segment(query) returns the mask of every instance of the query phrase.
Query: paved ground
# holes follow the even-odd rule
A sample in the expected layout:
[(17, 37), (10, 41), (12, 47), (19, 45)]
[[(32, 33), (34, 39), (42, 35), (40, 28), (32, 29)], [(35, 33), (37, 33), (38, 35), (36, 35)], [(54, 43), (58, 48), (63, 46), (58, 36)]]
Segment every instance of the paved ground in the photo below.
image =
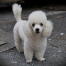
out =
[[(52, 21), (54, 24), (54, 29), (51, 37), (48, 38), (48, 44), (45, 56), (46, 57), (46, 61), (42, 62), (38, 62), (37, 60), (33, 59), (33, 62), (30, 64), (26, 64), (24, 55), (22, 52), (21, 54), (17, 52), (16, 48), (13, 48), (14, 47), (13, 38), (12, 30), (15, 23), (15, 20), (13, 16), (12, 12), (8, 12), (10, 11), (3, 13), (5, 12), (2, 12), (0, 14), (0, 42), (1, 40), (0, 44), (0, 48), (1, 50), (0, 51), (4, 51), (2, 52), (0, 52), (0, 66), (66, 66), (66, 27), (65, 29), (66, 25), (66, 13), (65, 12), (57, 14), (52, 15), (47, 15), (48, 17), (48, 19), (52, 20)], [(23, 13), (23, 18), (22, 16), (23, 19), (27, 19), (28, 14), (33, 10), (24, 10)], [(12, 48), (13, 49), (10, 49), (8, 48)], [(3, 50), (8, 50), (6, 51)], [(48, 10), (47, 13), (48, 14)]]

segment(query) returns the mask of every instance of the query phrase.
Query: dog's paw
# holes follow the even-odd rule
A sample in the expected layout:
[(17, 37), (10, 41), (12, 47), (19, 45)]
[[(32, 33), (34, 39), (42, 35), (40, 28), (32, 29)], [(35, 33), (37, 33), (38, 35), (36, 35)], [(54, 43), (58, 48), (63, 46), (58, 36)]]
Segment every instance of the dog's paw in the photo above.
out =
[(31, 60), (26, 60), (27, 63), (31, 63), (33, 61)]
[(21, 48), (17, 48), (16, 46), (17, 51), (20, 53), (24, 52), (25, 51)]
[(37, 60), (41, 61), (44, 61), (46, 59), (44, 58), (41, 58)]

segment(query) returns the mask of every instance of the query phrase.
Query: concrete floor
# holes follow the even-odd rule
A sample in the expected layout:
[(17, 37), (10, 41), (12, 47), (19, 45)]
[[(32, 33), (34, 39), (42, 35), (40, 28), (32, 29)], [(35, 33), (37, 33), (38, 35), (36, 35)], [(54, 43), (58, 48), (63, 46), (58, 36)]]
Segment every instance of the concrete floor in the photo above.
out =
[[(48, 44), (47, 49), (45, 55), (46, 61), (42, 62), (40, 62), (35, 59), (32, 60), (34, 61), (30, 64), (28, 64), (25, 62), (25, 58), (23, 53), (20, 54), (16, 49), (14, 45), (13, 36), (13, 32), (12, 34), (13, 27), (15, 23), (15, 19), (11, 11), (6, 12), (8, 11), (4, 12), (0, 12), (0, 40), (4, 42), (5, 43), (7, 44), (1, 45), (0, 46), (0, 51), (4, 51), (2, 52), (0, 52), (0, 66), (66, 66), (66, 12), (56, 14), (48, 15), (47, 14), (48, 19), (52, 21), (54, 25), (54, 29), (52, 34), (48, 39)], [(23, 10), (23, 14), (22, 18), (25, 19), (27, 19), (29, 13), (33, 11), (34, 10), (36, 10), (34, 9), (32, 10)], [(46, 13), (48, 14), (50, 12), (52, 13), (52, 11), (48, 11)]]

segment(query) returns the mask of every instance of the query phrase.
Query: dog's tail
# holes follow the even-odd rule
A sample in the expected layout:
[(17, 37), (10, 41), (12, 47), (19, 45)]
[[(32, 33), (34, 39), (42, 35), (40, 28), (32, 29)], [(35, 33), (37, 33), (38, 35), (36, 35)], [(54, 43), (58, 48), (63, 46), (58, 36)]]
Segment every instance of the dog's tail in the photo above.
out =
[(14, 5), (13, 3), (12, 10), (14, 15), (16, 19), (16, 21), (22, 20), (21, 19), (21, 15), (22, 9), (21, 5), (19, 5), (15, 3)]

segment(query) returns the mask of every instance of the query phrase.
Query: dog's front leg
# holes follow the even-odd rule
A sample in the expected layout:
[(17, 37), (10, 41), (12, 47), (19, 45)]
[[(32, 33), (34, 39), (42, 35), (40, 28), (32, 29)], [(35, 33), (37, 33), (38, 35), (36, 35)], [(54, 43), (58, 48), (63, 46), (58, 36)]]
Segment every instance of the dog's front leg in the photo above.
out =
[(39, 48), (37, 48), (37, 50), (35, 52), (35, 57), (38, 59), (36, 60), (43, 61), (45, 60), (44, 55), (46, 50), (47, 44), (47, 39), (45, 39), (42, 41), (42, 45), (41, 43)]
[(38, 59), (36, 60), (43, 61), (46, 59), (42, 56), (44, 56), (44, 51), (36, 51), (35, 53), (35, 57)]
[(28, 63), (32, 62), (33, 55), (33, 51), (30, 47), (28, 43), (26, 44), (25, 42), (24, 47), (24, 53), (26, 60), (27, 64)]

